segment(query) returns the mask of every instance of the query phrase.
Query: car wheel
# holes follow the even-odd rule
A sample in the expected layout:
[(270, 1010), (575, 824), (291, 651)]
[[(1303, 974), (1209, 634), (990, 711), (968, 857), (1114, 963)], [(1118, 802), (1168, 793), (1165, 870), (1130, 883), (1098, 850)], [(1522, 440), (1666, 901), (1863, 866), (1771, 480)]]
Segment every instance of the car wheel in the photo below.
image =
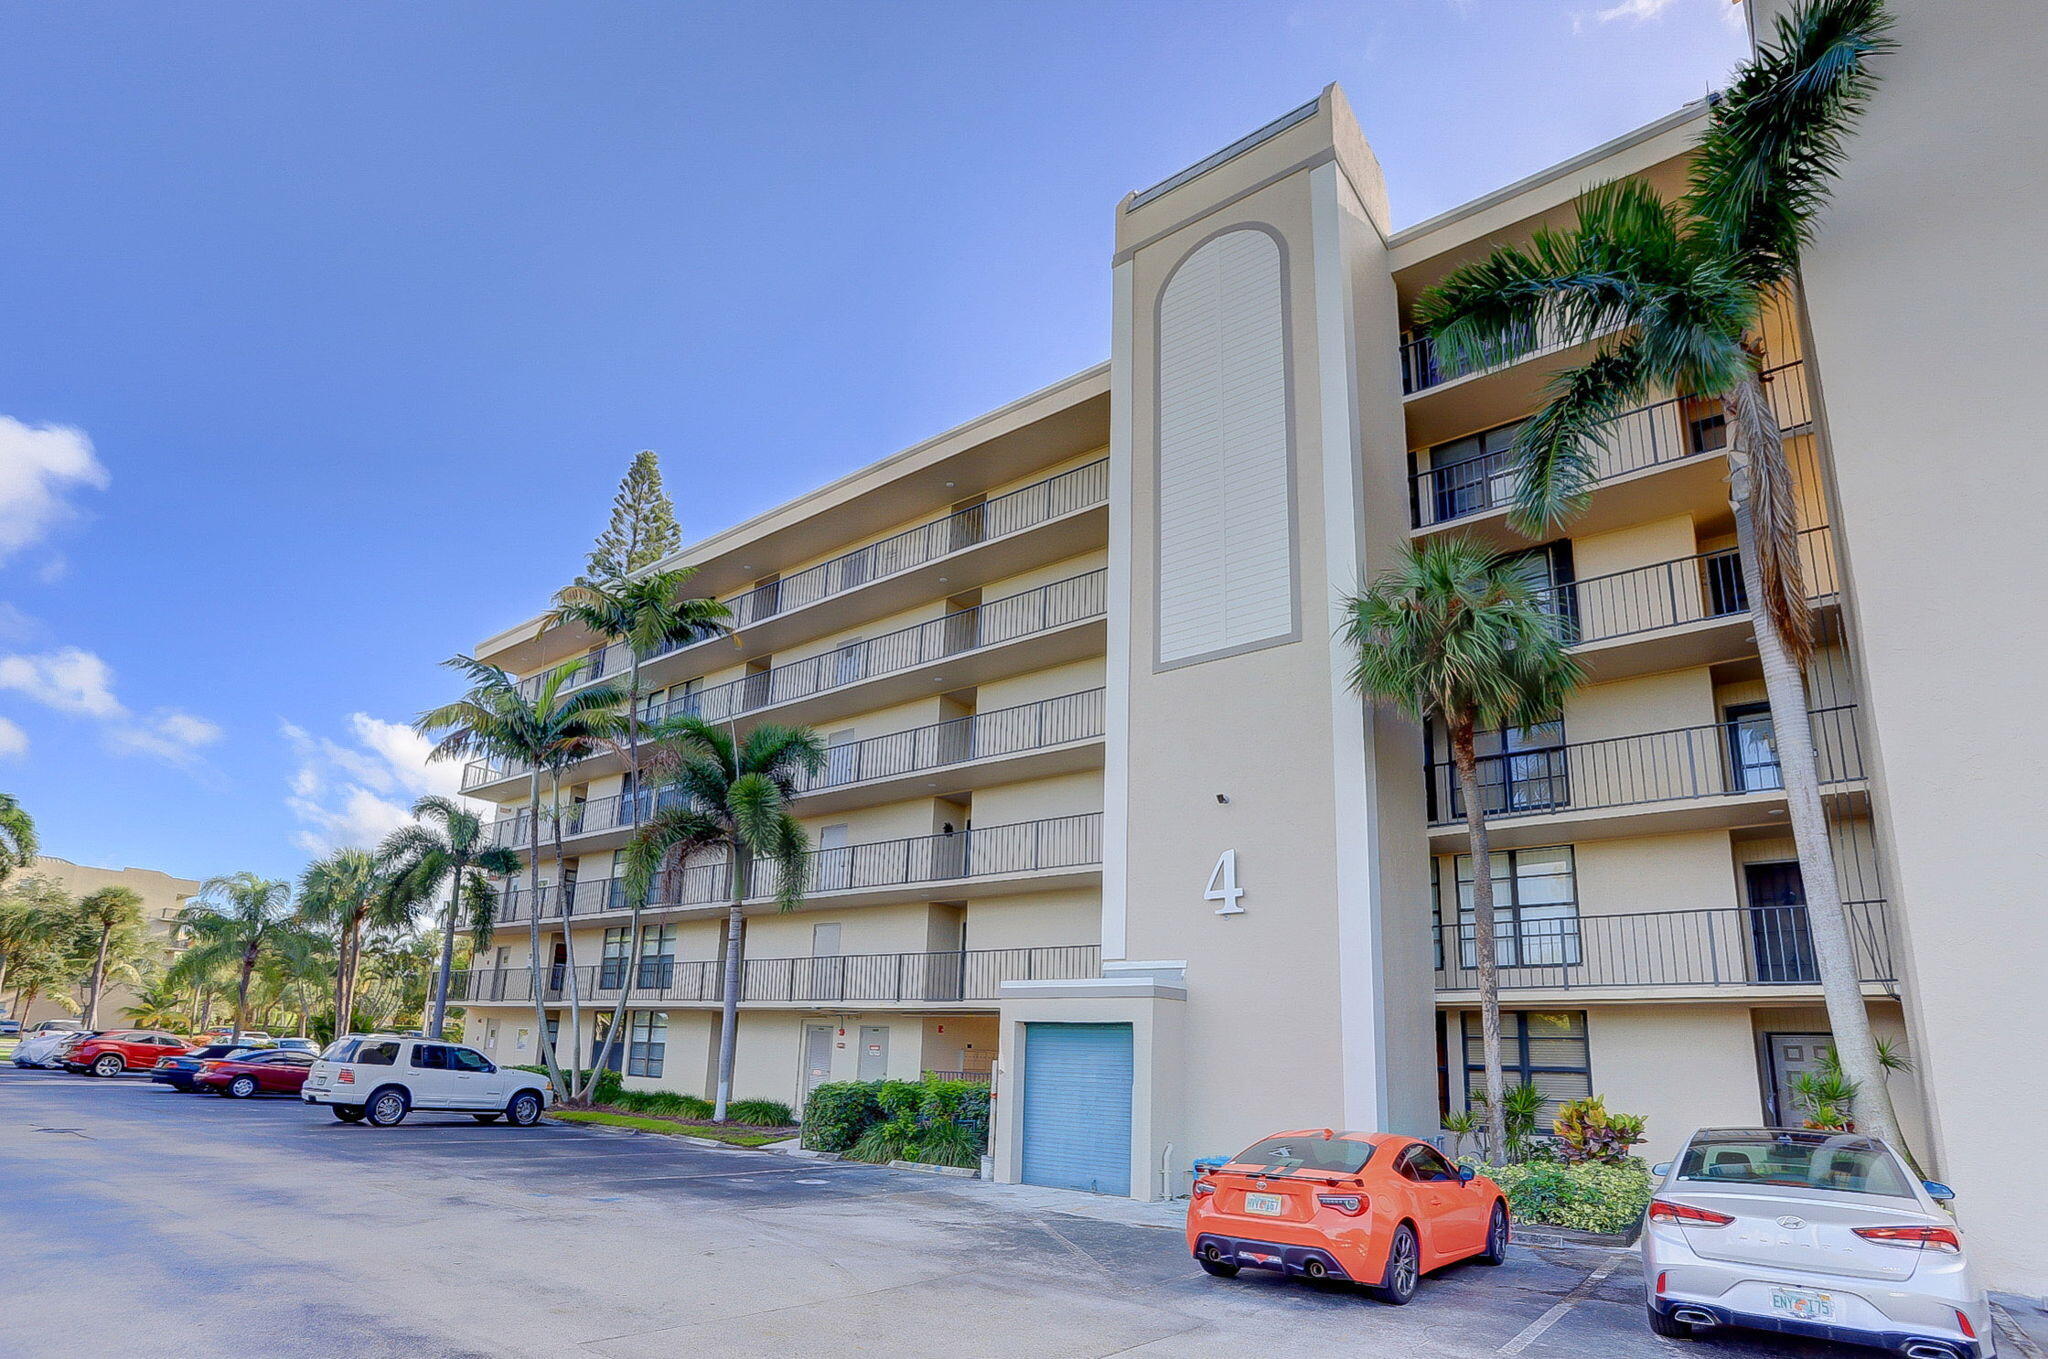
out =
[(1413, 1227), (1405, 1221), (1397, 1227), (1390, 1245), (1388, 1258), (1382, 1282), (1371, 1290), (1380, 1300), (1390, 1305), (1405, 1305), (1413, 1299), (1419, 1288), (1420, 1270), (1419, 1240)]
[(529, 1127), (539, 1123), (543, 1110), (543, 1104), (539, 1096), (531, 1091), (522, 1091), (515, 1095), (508, 1104), (505, 1115), (511, 1124), (518, 1127)]
[(1691, 1339), (1695, 1337), (1695, 1328), (1691, 1325), (1666, 1316), (1659, 1311), (1654, 1304), (1647, 1308), (1648, 1324), (1653, 1333), (1663, 1338), (1676, 1339)]
[(474, 1120), (481, 1124), (495, 1124), (503, 1115), (492, 1112), (487, 1114), (472, 1114)]
[(125, 1060), (117, 1054), (109, 1053), (96, 1058), (90, 1068), (94, 1075), (102, 1077), (111, 1077), (121, 1074), (125, 1069)]
[(231, 1080), (224, 1089), (224, 1093), (230, 1097), (240, 1099), (252, 1098), (257, 1092), (257, 1083), (253, 1077), (248, 1075), (240, 1075)]
[(350, 1124), (361, 1123), (365, 1118), (366, 1112), (362, 1107), (354, 1106), (336, 1105), (330, 1106), (333, 1116), (339, 1121)]
[(1212, 1276), (1222, 1278), (1235, 1278), (1239, 1273), (1241, 1268), (1237, 1264), (1224, 1260), (1220, 1248), (1212, 1241), (1204, 1247), (1198, 1257), (1198, 1261), (1204, 1271)]
[(1497, 1200), (1492, 1211), (1485, 1246), (1474, 1258), (1475, 1263), (1490, 1266), (1497, 1266), (1505, 1263), (1507, 1249), (1510, 1238), (1509, 1216), (1505, 1203)]
[(391, 1127), (401, 1123), (409, 1111), (409, 1101), (404, 1091), (393, 1086), (375, 1092), (365, 1106), (365, 1117), (371, 1125), (379, 1127)]

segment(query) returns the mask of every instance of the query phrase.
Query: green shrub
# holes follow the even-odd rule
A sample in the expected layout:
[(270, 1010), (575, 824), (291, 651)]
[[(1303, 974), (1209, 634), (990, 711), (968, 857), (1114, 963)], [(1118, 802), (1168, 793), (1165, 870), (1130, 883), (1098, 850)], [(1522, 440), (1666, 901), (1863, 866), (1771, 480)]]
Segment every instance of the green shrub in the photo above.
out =
[(1641, 1115), (1609, 1114), (1602, 1098), (1596, 1096), (1565, 1102), (1560, 1108), (1553, 1125), (1561, 1158), (1567, 1162), (1594, 1161), (1616, 1165), (1627, 1158), (1628, 1148), (1645, 1141), (1646, 1117)]
[(1532, 1161), (1498, 1167), (1483, 1166), (1480, 1171), (1496, 1181), (1506, 1193), (1517, 1220), (1598, 1233), (1625, 1235), (1633, 1230), (1646, 1209), (1651, 1195), (1651, 1179), (1644, 1162), (1631, 1156), (1617, 1163)]
[(970, 1167), (977, 1165), (988, 1144), (989, 1087), (975, 1082), (929, 1079), (918, 1081), (841, 1082), (824, 1085), (814, 1091), (805, 1111), (804, 1146), (877, 1163), (897, 1160)]
[(652, 1091), (622, 1090), (614, 1096), (601, 1102), (632, 1112), (684, 1118), (708, 1118), (712, 1111), (712, 1104), (696, 1096), (672, 1091)]
[(855, 1082), (822, 1083), (812, 1091), (807, 1101), (803, 1120), (802, 1146), (819, 1151), (839, 1154), (848, 1153), (867, 1127), (881, 1117), (875, 1093), (876, 1083)]
[(731, 1102), (728, 1106), (728, 1120), (735, 1123), (768, 1127), (788, 1126), (797, 1122), (792, 1109), (785, 1103), (769, 1099), (745, 1099)]

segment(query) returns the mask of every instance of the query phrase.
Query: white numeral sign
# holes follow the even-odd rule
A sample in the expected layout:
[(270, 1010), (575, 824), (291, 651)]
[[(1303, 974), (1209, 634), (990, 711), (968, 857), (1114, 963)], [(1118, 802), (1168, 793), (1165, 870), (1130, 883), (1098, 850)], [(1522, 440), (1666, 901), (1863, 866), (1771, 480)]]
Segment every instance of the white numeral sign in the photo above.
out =
[(1206, 900), (1223, 902), (1215, 912), (1219, 915), (1244, 914), (1244, 907), (1238, 903), (1245, 893), (1237, 884), (1237, 850), (1229, 849), (1222, 852), (1213, 868), (1204, 895)]

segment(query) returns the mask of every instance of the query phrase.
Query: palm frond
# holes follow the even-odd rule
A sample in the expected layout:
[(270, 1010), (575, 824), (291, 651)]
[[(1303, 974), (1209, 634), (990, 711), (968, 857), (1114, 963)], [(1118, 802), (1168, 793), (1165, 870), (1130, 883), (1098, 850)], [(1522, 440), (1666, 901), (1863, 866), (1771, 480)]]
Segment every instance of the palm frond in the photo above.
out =
[(1812, 612), (1799, 553), (1800, 529), (1797, 497), (1790, 466), (1783, 454), (1781, 432), (1760, 380), (1754, 379), (1732, 387), (1724, 405), (1731, 428), (1730, 457), (1739, 461), (1749, 505), (1756, 573), (1762, 587), (1762, 599), (1752, 603), (1769, 614), (1792, 660), (1803, 668), (1812, 653), (1814, 641)]
[(1531, 537), (1543, 538), (1584, 508), (1598, 474), (1597, 451), (1611, 437), (1613, 419), (1640, 398), (1647, 385), (1639, 342), (1632, 340), (1608, 347), (1583, 366), (1561, 372), (1548, 383), (1546, 403), (1516, 431), (1513, 455), (1518, 470), (1510, 525)]

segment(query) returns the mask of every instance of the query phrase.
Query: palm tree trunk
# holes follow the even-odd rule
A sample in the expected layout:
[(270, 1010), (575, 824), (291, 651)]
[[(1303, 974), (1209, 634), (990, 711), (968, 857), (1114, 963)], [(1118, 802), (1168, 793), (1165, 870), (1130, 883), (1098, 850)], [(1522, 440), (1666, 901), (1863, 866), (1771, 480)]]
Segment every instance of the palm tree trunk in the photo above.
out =
[(243, 1031), (250, 982), (256, 960), (255, 950), (246, 951), (239, 970), (238, 985), (230, 1043), (238, 1043)]
[(741, 857), (741, 846), (735, 841), (728, 846), (732, 896), (728, 919), (722, 997), (722, 1019), (713, 1123), (725, 1123), (731, 1095), (736, 1057), (738, 1010), (742, 989), (742, 950), (744, 926), (745, 873)]
[(1472, 887), (1476, 972), (1481, 1014), (1488, 1152), (1496, 1164), (1505, 1164), (1508, 1153), (1506, 1132), (1497, 945), (1488, 820), (1477, 773), (1473, 724), (1469, 717), (1459, 717), (1450, 734), (1468, 830), (1473, 871)]
[(581, 1079), (581, 1057), (583, 1038), (581, 1027), (581, 1000), (571, 919), (572, 903), (569, 898), (569, 886), (564, 879), (560, 817), (560, 775), (558, 770), (551, 775), (551, 830), (561, 915), (570, 1020), (570, 1049), (567, 1070), (571, 1103), (579, 1098)]
[(106, 961), (111, 932), (111, 926), (101, 931), (96, 951), (84, 1026), (89, 1030), (98, 1030), (98, 1009), (104, 981)]
[[(1760, 534), (1771, 530), (1758, 522), (1756, 486), (1761, 474), (1783, 480), (1783, 441), (1759, 382), (1753, 374), (1729, 394), (1730, 496), (1737, 528), (1739, 553), (1771, 715), (1780, 771), (1806, 899), (1806, 914), (1835, 1050), (1844, 1074), (1858, 1088), (1854, 1104), (1861, 1128), (1905, 1152), (1864, 1002), (1853, 935), (1840, 892), (1817, 771), (1811, 718), (1801, 669), (1768, 602), (1782, 583), (1765, 579), (1761, 566)], [(1774, 555), (1779, 561), (1797, 561), (1782, 547)]]
[(435, 977), (432, 1014), (428, 1035), (437, 1040), (444, 1038), (458, 914), (466, 865), (457, 863), (451, 878), (451, 892), (444, 924), (439, 961)]
[[(587, 1087), (581, 1094), (585, 1101), (592, 1097), (600, 1074), (606, 1068), (617, 1045), (637, 973), (641, 943), (641, 919), (645, 894), (635, 894), (631, 907), (625, 965), (618, 999), (614, 1007), (603, 1046), (595, 1055)], [(629, 770), (626, 785), (630, 792), (630, 823), (637, 826), (642, 792), (637, 748), (640, 719), (639, 660), (638, 649), (628, 638), (630, 661), (628, 691), (629, 714), (628, 739)]]
[(536, 1046), (555, 1092), (569, 1093), (558, 1065), (554, 1048), (547, 1035), (546, 1012), (540, 917), (541, 906), (539, 868), (540, 835), (539, 830), (540, 796), (538, 764), (530, 775), (529, 815), (529, 900), (531, 989), (536, 1023)]

